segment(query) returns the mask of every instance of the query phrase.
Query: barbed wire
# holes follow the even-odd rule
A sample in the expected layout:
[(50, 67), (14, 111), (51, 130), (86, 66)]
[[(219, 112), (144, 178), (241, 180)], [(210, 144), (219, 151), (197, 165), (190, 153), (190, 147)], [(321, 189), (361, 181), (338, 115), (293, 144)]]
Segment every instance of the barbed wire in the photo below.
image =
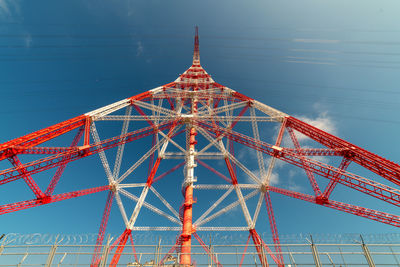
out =
[[(0, 242), (0, 245), (52, 245), (56, 243), (60, 245), (95, 245), (97, 238), (97, 233), (73, 234), (57, 234), (35, 233), (28, 234), (16, 233), (7, 233)], [(306, 244), (311, 242), (311, 235), (313, 241), (317, 244), (352, 244), (361, 242), (361, 238), (359, 233), (346, 233), (342, 234), (336, 233), (323, 233), (313, 234), (298, 233), (294, 234), (280, 234), (280, 240), (281, 244)], [(213, 245), (222, 245), (243, 244), (248, 237), (248, 234), (244, 232), (238, 232), (236, 233), (199, 233), (199, 236), (203, 239), (206, 244)], [(160, 235), (156, 233), (140, 233), (132, 235), (136, 245), (149, 245), (158, 244), (161, 238), (162, 244), (174, 244), (176, 236), (171, 234)], [(391, 244), (400, 243), (400, 233), (375, 233), (371, 234), (361, 234), (365, 243), (374, 244)], [(261, 236), (265, 242), (272, 243), (272, 236), (268, 233), (262, 233)], [(119, 234), (109, 234), (106, 240), (114, 241), (118, 238)]]

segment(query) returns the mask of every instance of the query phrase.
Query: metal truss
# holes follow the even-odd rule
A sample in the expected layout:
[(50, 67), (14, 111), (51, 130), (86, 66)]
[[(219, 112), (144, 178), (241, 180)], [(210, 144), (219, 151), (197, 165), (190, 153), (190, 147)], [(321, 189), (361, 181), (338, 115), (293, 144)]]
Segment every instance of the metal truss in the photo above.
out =
[[(173, 82), (125, 99), (74, 118), (7, 142), (0, 145), (0, 160), (7, 160), (12, 164), (9, 168), (0, 170), (0, 186), (22, 179), (32, 192), (34, 199), (0, 205), (0, 214), (8, 213), (37, 206), (103, 191), (109, 191), (106, 201), (91, 265), (100, 266), (103, 253), (113, 254), (109, 266), (116, 266), (129, 239), (134, 250), (132, 231), (175, 231), (179, 233), (176, 244), (169, 253), (179, 252), (179, 262), (184, 266), (192, 265), (191, 252), (192, 241), (196, 240), (204, 249), (212, 262), (220, 266), (218, 260), (196, 233), (202, 231), (249, 231), (249, 237), (245, 250), (252, 238), (261, 266), (268, 266), (271, 260), (278, 266), (285, 266), (277, 224), (270, 194), (280, 194), (387, 224), (400, 228), (400, 216), (330, 199), (333, 191), (346, 187), (366, 195), (388, 205), (400, 206), (400, 166), (392, 162), (233, 90), (215, 82), (200, 64), (198, 36), (196, 28), (195, 45), (192, 65)], [(70, 192), (54, 194), (58, 181), (63, 178), (64, 169), (73, 161), (83, 160), (97, 153), (107, 179), (96, 187)], [(272, 179), (279, 161), (304, 170), (313, 195), (288, 190)], [(106, 252), (101, 250), (114, 198), (125, 226), (123, 233)], [(197, 218), (193, 218), (193, 211), (200, 202), (195, 196), (197, 190), (215, 190), (222, 193), (212, 201)], [(268, 216), (272, 237), (272, 245), (267, 245), (257, 232), (257, 222), (263, 212)], [(178, 185), (183, 195), (182, 206), (177, 206), (171, 201), (178, 196), (157, 186), (162, 178)], [(149, 210), (160, 221), (160, 225), (136, 225), (143, 207)], [(223, 219), (223, 215), (234, 211), (237, 206), (243, 216), (225, 226), (215, 226), (215, 222)], [(40, 188), (35, 180), (37, 174), (51, 169), (55, 170), (47, 188)], [(352, 162), (368, 171), (368, 178), (348, 171)], [(110, 137), (106, 126), (110, 121), (122, 124), (116, 135)], [(136, 159), (126, 159), (125, 154), (131, 149), (130, 143), (135, 144)], [(323, 162), (316, 160), (315, 156), (334, 158), (341, 163), (335, 167), (331, 160)], [(71, 143), (64, 144), (65, 140), (60, 137), (69, 132), (76, 134)], [(196, 177), (198, 167), (210, 173), (211, 180), (204, 176)], [(181, 179), (171, 178), (173, 173), (182, 167), (184, 175)], [(305, 137), (315, 143), (315, 147), (305, 146), (300, 143)], [(133, 201), (133, 210), (126, 210), (126, 201)], [(258, 168), (250, 167), (249, 157), (253, 157)], [(328, 186), (322, 187), (319, 179), (328, 179)], [(36, 160), (25, 160), (23, 155), (34, 155)], [(285, 134), (292, 143), (287, 145), (283, 142)], [(150, 194), (161, 203), (151, 203)], [(116, 150), (112, 161), (109, 153), (112, 149)], [(179, 159), (180, 164), (163, 163)], [(45, 146), (50, 139), (56, 146)], [(159, 174), (160, 165), (168, 168)], [(385, 183), (375, 181), (378, 175)], [(139, 190), (140, 194), (132, 193), (133, 188)], [(250, 204), (253, 197), (256, 204)], [(146, 142), (150, 147), (143, 148)], [(302, 139), (297, 138), (300, 132)]]

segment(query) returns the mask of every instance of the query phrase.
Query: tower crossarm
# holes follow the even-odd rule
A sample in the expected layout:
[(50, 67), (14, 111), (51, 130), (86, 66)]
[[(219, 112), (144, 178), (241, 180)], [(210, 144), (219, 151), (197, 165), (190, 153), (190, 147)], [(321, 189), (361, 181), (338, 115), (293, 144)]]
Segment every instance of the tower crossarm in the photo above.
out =
[[(98, 153), (102, 150), (104, 151), (125, 143), (131, 142), (152, 134), (155, 132), (171, 128), (174, 122), (170, 121), (159, 124), (157, 130), (150, 126), (131, 132), (130, 132), (123, 136), (118, 136), (104, 140), (99, 143), (92, 144), (85, 148), (78, 151), (71, 151), (58, 154), (28, 163), (23, 164), (20, 166), (0, 171), (0, 185), (22, 178), (25, 175), (32, 174), (58, 166), (62, 165), (66, 162), (70, 162), (82, 158)], [(20, 168), (25, 168), (26, 171), (22, 175), (19, 171)]]
[(400, 186), (400, 166), (397, 164), (346, 141), (341, 139), (293, 117), (288, 117), (288, 126), (322, 144), (329, 148), (336, 149), (348, 149), (348, 157), (354, 162), (369, 170), (390, 181)]
[[(261, 141), (258, 141), (251, 137), (231, 130), (232, 129), (226, 129), (203, 122), (198, 122), (197, 125), (201, 128), (216, 135), (222, 131), (228, 131), (227, 137), (231, 140), (242, 144), (272, 156), (301, 168), (306, 168), (313, 173), (329, 179), (333, 179), (342, 184), (349, 187), (397, 206), (400, 206), (400, 191), (394, 188), (357, 175), (309, 158), (304, 158), (303, 156), (283, 150), (281, 147), (277, 147)], [(335, 175), (339, 172), (339, 176)]]
[(370, 219), (398, 227), (400, 227), (400, 216), (383, 212), (370, 209), (337, 201), (331, 200), (328, 202), (323, 203), (319, 202), (317, 198), (314, 196), (302, 193), (280, 188), (271, 186), (269, 188), (270, 191), (309, 202), (332, 208), (338, 210), (346, 212), (355, 215)]

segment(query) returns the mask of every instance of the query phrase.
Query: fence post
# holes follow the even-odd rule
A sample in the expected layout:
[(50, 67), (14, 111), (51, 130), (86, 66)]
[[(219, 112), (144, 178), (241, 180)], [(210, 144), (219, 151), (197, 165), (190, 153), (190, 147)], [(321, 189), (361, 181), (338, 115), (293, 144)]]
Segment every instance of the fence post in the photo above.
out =
[(312, 235), (310, 235), (311, 241), (311, 248), (315, 264), (316, 267), (321, 267), (321, 264), (318, 252), (316, 245), (315, 245), (313, 240)]
[(46, 262), (45, 267), (51, 267), (51, 266), (53, 262), (54, 258), (58, 245), (57, 240), (58, 242), (58, 235), (55, 240), (55, 242), (53, 246), (52, 246), (50, 251)]
[(110, 233), (108, 236), (106, 245), (105, 245), (103, 253), (101, 257), (100, 266), (105, 267), (107, 264), (108, 256), (110, 248), (110, 244), (111, 240), (110, 237)]
[(365, 257), (369, 266), (370, 267), (375, 267), (375, 265), (370, 253), (370, 252), (367, 245), (365, 244), (363, 239), (361, 234), (360, 237), (362, 242), (361, 244), (364, 254)]

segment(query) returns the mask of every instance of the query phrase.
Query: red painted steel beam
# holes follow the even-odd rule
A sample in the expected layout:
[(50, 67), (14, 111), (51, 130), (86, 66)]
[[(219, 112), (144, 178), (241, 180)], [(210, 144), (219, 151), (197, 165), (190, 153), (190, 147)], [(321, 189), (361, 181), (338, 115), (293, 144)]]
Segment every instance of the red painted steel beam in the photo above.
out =
[(151, 187), (153, 183), (155, 175), (158, 169), (160, 163), (162, 159), (161, 157), (158, 157), (155, 162), (152, 168), (151, 169), (150, 174), (149, 174), (146, 182), (147, 186)]
[(258, 234), (255, 229), (250, 229), (249, 231), (251, 235), (258, 254), (260, 261), (262, 266), (268, 267), (269, 266), (266, 254), (263, 249), (264, 248), (266, 249), (268, 254), (272, 257), (275, 263), (279, 265), (279, 261), (275, 256), (270, 249), (264, 242)]
[[(148, 174), (149, 176), (152, 167), (154, 163), (155, 151), (150, 155), (149, 163)], [(151, 148), (155, 146), (156, 144), (156, 134), (153, 134)]]
[(77, 197), (95, 193), (107, 190), (109, 190), (109, 185), (103, 186), (87, 189), (81, 190), (65, 193), (49, 196), (39, 199), (35, 199), (24, 201), (8, 204), (0, 206), (0, 215), (25, 209), (31, 208), (42, 205), (60, 201)]
[(14, 153), (12, 154), (56, 154), (73, 151), (77, 151), (80, 149), (77, 147), (31, 147), (31, 148), (20, 146), (14, 146), (16, 147), (12, 147), (12, 149)]
[(90, 133), (91, 119), (88, 117), (87, 117), (85, 122), (84, 137), (84, 146), (85, 146), (89, 145), (90, 141)]
[(113, 200), (115, 192), (110, 190), (108, 194), (105, 207), (103, 213), (102, 219), (100, 225), (97, 239), (94, 253), (92, 257), (91, 267), (96, 267), (100, 263), (101, 257), (102, 243), (103, 243), (105, 231), (107, 226), (110, 213)]
[(164, 256), (161, 260), (159, 264), (161, 266), (163, 265), (165, 260), (167, 260), (168, 256), (169, 257), (176, 249), (178, 254), (179, 253), (178, 249), (180, 248), (182, 240), (181, 239), (181, 233), (178, 233), (175, 244), (171, 248), (168, 252), (168, 253), (164, 255)]
[[(248, 102), (246, 106), (245, 105), (239, 114), (239, 115), (235, 117), (235, 118), (230, 125), (227, 130), (234, 128), (235, 125), (239, 122), (240, 118), (241, 117), (242, 117), (245, 112), (249, 108), (250, 102)], [(224, 132), (217, 132), (215, 133), (217, 137), (222, 137), (228, 132), (226, 131)], [(216, 129), (223, 129), (213, 120), (212, 119), (213, 127)]]
[(131, 241), (132, 251), (133, 252), (136, 262), (140, 263), (139, 262), (136, 251), (133, 239), (132, 232), (129, 234), (130, 243)]
[(232, 183), (232, 180), (227, 177), (210, 166), (204, 162), (198, 159), (196, 161), (201, 165), (209, 170), (226, 181), (226, 182), (231, 183)]
[[(400, 206), (400, 191), (391, 187), (342, 170), (324, 163), (316, 161), (311, 159), (305, 158), (300, 155), (290, 152), (284, 150), (279, 147), (273, 146), (265, 142), (255, 140), (254, 138), (235, 132), (229, 129), (222, 128), (216, 129), (211, 125), (202, 121), (198, 121), (196, 124), (200, 127), (214, 133), (224, 131), (228, 132), (227, 138), (262, 152), (271, 156), (276, 157), (284, 161), (301, 168), (307, 168), (315, 174), (317, 174), (329, 179), (337, 179), (337, 182), (341, 184), (376, 198), (397, 206)], [(304, 166), (303, 162), (307, 162), (307, 166)], [(336, 176), (339, 172), (342, 175)]]
[[(234, 144), (235, 143), (231, 141), (230, 143), (229, 141), (229, 153), (234, 157), (235, 157)], [(235, 174), (237, 178), (237, 170), (235, 162), (232, 162), (232, 166)]]
[[(144, 128), (128, 133), (123, 136), (118, 136), (108, 139), (104, 140), (98, 144), (92, 144), (88, 147), (83, 150), (67, 152), (48, 157), (42, 159), (27, 163), (21, 165), (27, 170), (26, 173), (31, 175), (54, 167), (62, 165), (69, 162), (95, 154), (102, 150), (106, 150), (117, 146), (123, 143), (128, 143), (135, 140), (145, 137), (152, 134), (156, 131), (160, 131), (170, 128), (173, 125), (177, 124), (173, 122), (166, 122), (158, 125), (157, 130), (153, 129), (153, 127), (148, 127)], [(17, 168), (10, 168), (0, 172), (0, 185), (22, 178), (22, 175), (18, 173)]]
[[(63, 134), (79, 127), (86, 124), (89, 119), (87, 115), (81, 115), (76, 117), (54, 125), (26, 135), (9, 141), (2, 144), (0, 144), (0, 161), (11, 156), (13, 152), (12, 153), (12, 148), (17, 146), (21, 147), (30, 148), (38, 145)], [(153, 94), (149, 91), (127, 98), (131, 101), (140, 100), (149, 97)]]
[(182, 221), (183, 221), (181, 238), (182, 238), (181, 248), (180, 263), (185, 266), (191, 265), (191, 249), (192, 229), (193, 231), (192, 224), (192, 220), (193, 198), (193, 185), (190, 185), (185, 188), (185, 200), (183, 204), (183, 216)]
[(252, 236), (253, 235), (249, 234), (244, 250), (243, 255), (242, 253), (242, 257), (240, 262), (239, 267), (243, 267), (242, 266), (245, 256), (248, 246), (250, 239)]
[[(168, 97), (166, 98), (170, 105), (171, 110), (175, 110), (175, 107), (173, 101), (172, 102), (171, 97)], [(165, 88), (164, 89), (165, 91)]]
[(213, 99), (218, 99), (215, 101), (214, 102), (213, 108), (216, 109), (218, 107), (220, 100), (221, 102), (222, 97), (213, 96)]
[[(316, 196), (318, 197), (322, 195), (322, 193), (316, 180), (313, 174), (308, 167), (306, 161), (304, 161), (304, 157), (302, 155), (300, 159), (303, 165), (304, 169), (312, 187)], [(296, 149), (301, 149), (300, 145), (296, 136), (294, 132), (290, 127), (286, 127), (287, 131), (288, 131), (292, 141)]]
[(331, 134), (325, 132), (300, 120), (290, 116), (287, 118), (289, 126), (294, 129), (316, 141), (330, 148), (347, 148), (351, 153), (351, 160), (356, 163), (390, 181), (400, 186), (400, 167), (399, 165), (384, 158), (368, 151), (351, 143), (341, 139)]
[(125, 229), (125, 230), (121, 236), (119, 243), (109, 266), (112, 267), (117, 267), (119, 260), (125, 247), (125, 246), (130, 234), (131, 234), (131, 230), (129, 229)]
[(255, 100), (238, 92), (233, 92), (232, 95), (233, 97), (243, 101), (252, 101)]
[(306, 201), (317, 204), (327, 207), (342, 211), (355, 215), (387, 224), (398, 227), (400, 227), (400, 216), (387, 213), (353, 205), (332, 200), (330, 200), (327, 202), (322, 202), (318, 201), (316, 197), (309, 195), (293, 191), (271, 186), (268, 189), (273, 192), (274, 192), (291, 197)]
[[(199, 91), (199, 92), (196, 96), (198, 100), (199, 101), (210, 100), (208, 99), (213, 98), (217, 100), (214, 105), (214, 108), (216, 108), (221, 100), (227, 100), (233, 102), (241, 102), (244, 100), (232, 97), (228, 97), (225, 95), (209, 93), (201, 93), (201, 91)], [(156, 95), (152, 96), (153, 99), (161, 99), (176, 98), (180, 98), (187, 99), (187, 94), (183, 89), (182, 92), (169, 92), (159, 93)]]
[(223, 266), (222, 265), (217, 259), (213, 253), (212, 253), (208, 247), (196, 232), (194, 232), (193, 235), (202, 247), (207, 254), (208, 254), (212, 261), (214, 263), (219, 267)]
[(182, 162), (178, 164), (169, 170), (154, 178), (153, 183), (154, 183), (160, 180), (171, 173), (183, 166), (185, 163), (186, 162)]
[(11, 162), (12, 165), (16, 167), (19, 174), (23, 176), (22, 177), (26, 183), (38, 199), (41, 198), (43, 198), (45, 196), (44, 194), (37, 184), (33, 179), (30, 174), (26, 173), (26, 169), (23, 166), (19, 159), (16, 155), (15, 155), (7, 159)]
[[(60, 180), (61, 176), (65, 169), (67, 163), (64, 163), (57, 168), (57, 170), (49, 184), (45, 192), (45, 195), (49, 196), (52, 195), (59, 180)], [(85, 129), (81, 127), (73, 140), (70, 147), (72, 148), (77, 146), (82, 136), (84, 130)]]
[(176, 86), (176, 82), (171, 82), (169, 83), (168, 83), (164, 85), (163, 86), (163, 87), (168, 88), (172, 88)]
[[(182, 230), (182, 235), (181, 233), (182, 240), (180, 260), (180, 264), (188, 267), (191, 263), (191, 244), (193, 228), (192, 222), (193, 210), (193, 181), (189, 181), (189, 182), (185, 184), (184, 193), (183, 213)], [(189, 151), (194, 152), (197, 142), (196, 138), (197, 132), (195, 128), (191, 127), (189, 131)], [(198, 103), (194, 102), (192, 108), (193, 113), (197, 113), (197, 104)], [(190, 164), (194, 164), (193, 159), (193, 155), (188, 156), (192, 158), (187, 159), (186, 162), (192, 160)], [(194, 168), (191, 166), (185, 165), (189, 168)]]
[(230, 173), (231, 181), (230, 181), (233, 185), (237, 185), (238, 184), (237, 177), (230, 162), (229, 158), (225, 157), (227, 158), (224, 159), (228, 169), (229, 175)]
[(138, 101), (143, 100), (144, 100), (144, 99), (152, 97), (152, 93), (151, 91), (148, 91), (141, 93), (137, 95), (133, 96), (127, 99), (131, 101), (131, 104), (135, 102), (133, 101), (140, 100)]
[[(163, 158), (159, 156), (156, 160), (154, 164), (150, 170), (148, 177), (146, 182), (147, 186), (151, 187), (154, 182), (154, 178), (158, 169), (160, 163), (162, 159)], [(177, 124), (176, 121), (175, 121), (169, 130), (168, 134), (167, 135), (168, 137), (172, 137), (170, 136), (173, 135), (173, 132)]]
[(35, 132), (15, 139), (11, 140), (0, 145), (0, 160), (2, 160), (12, 155), (12, 151), (9, 150), (16, 146), (22, 146), (27, 148), (35, 146), (61, 135), (72, 130), (84, 125), (87, 117), (86, 115), (82, 115), (71, 119), (54, 125)]
[(295, 149), (286, 147), (282, 147), (282, 150), (286, 152), (292, 153), (304, 156), (345, 156), (348, 151), (348, 149), (341, 149), (343, 148), (335, 149), (331, 149), (311, 148), (305, 148)]
[[(337, 173), (333, 179), (331, 179), (329, 183), (323, 193), (323, 198), (328, 199), (329, 199), (330, 195), (337, 184), (337, 181), (340, 175), (340, 173)], [(350, 158), (344, 157), (341, 162), (339, 166), (339, 170), (345, 171), (351, 162)]]
[(271, 200), (270, 195), (268, 191), (266, 191), (264, 197), (267, 209), (270, 225), (271, 230), (275, 247), (276, 255), (279, 260), (278, 266), (281, 267), (285, 267), (284, 263), (282, 251), (281, 247), (277, 228), (273, 209)]
[(194, 60), (198, 61), (200, 60), (199, 43), (198, 27), (196, 25), (195, 30), (194, 48), (193, 59), (193, 64), (195, 64)]
[(249, 107), (249, 102), (248, 105), (245, 106), (237, 116), (235, 116), (235, 118), (231, 125), (230, 126), (231, 129), (234, 128), (234, 127), (239, 121), (241, 117), (242, 117)]
[(138, 106), (134, 104), (132, 104), (132, 105), (137, 111), (140, 115), (144, 117), (144, 118), (149, 124), (150, 125), (153, 127), (155, 127), (154, 123), (152, 122), (154, 121), (151, 121), (142, 109)]
[(115, 246), (117, 246), (117, 245), (121, 240), (123, 237), (122, 233), (113, 243), (110, 247), (110, 251), (109, 249), (110, 253), (113, 249), (114, 251)]

